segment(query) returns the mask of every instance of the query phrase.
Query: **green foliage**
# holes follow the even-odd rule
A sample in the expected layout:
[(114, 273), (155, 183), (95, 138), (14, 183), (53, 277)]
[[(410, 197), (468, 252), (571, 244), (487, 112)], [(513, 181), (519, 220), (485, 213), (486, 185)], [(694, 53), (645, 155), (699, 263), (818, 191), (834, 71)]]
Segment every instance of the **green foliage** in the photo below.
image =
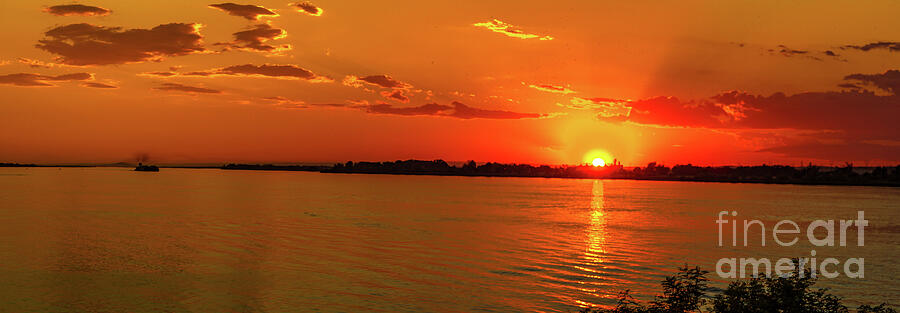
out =
[[(591, 308), (582, 309), (581, 313), (678, 313), (699, 312), (724, 313), (850, 313), (849, 309), (841, 303), (841, 298), (829, 293), (827, 289), (813, 289), (816, 279), (810, 277), (810, 272), (805, 269), (798, 269), (788, 275), (772, 277), (759, 277), (733, 282), (720, 294), (716, 295), (710, 300), (706, 298), (707, 280), (705, 276), (708, 272), (697, 267), (691, 268), (684, 265), (675, 275), (665, 278), (662, 282), (662, 293), (647, 305), (639, 304), (627, 289), (619, 294), (615, 307), (611, 309)], [(858, 308), (857, 313), (898, 313), (885, 304), (876, 306), (863, 305)]]

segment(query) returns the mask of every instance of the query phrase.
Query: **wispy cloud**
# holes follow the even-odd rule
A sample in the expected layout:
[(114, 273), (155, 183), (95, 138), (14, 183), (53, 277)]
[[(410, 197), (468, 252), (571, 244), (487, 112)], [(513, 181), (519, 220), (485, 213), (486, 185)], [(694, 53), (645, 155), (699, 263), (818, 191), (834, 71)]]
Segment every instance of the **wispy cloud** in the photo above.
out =
[(96, 82), (87, 82), (82, 84), (82, 86), (87, 87), (93, 88), (108, 89), (116, 89), (119, 87), (114, 85)]
[(222, 3), (218, 4), (212, 4), (208, 6), (222, 11), (234, 16), (242, 17), (248, 20), (259, 20), (260, 17), (265, 16), (277, 17), (279, 15), (271, 10), (261, 6), (253, 5), (244, 5), (232, 3)]
[(197, 87), (174, 83), (163, 83), (163, 84), (153, 89), (165, 91), (177, 91), (189, 93), (215, 94), (221, 93), (221, 91), (219, 90), (202, 87)]
[(318, 75), (311, 71), (295, 65), (288, 65), (266, 64), (259, 65), (249, 64), (241, 64), (216, 69), (201, 71), (194, 71), (181, 73), (168, 71), (142, 73), (141, 75), (147, 76), (164, 77), (188, 76), (207, 77), (232, 76), (265, 77), (284, 79), (291, 79), (304, 80), (315, 83), (324, 82), (331, 82), (334, 80), (325, 76)]
[(30, 73), (16, 73), (14, 74), (0, 75), (0, 84), (4, 84), (27, 87), (48, 87), (55, 86), (49, 82), (76, 81), (84, 81), (93, 79), (93, 75), (89, 73), (76, 73), (52, 76)]
[(887, 50), (893, 52), (900, 52), (900, 42), (891, 42), (882, 41), (878, 42), (875, 42), (862, 45), (846, 45), (841, 47), (841, 49), (853, 49), (862, 51), (879, 50)]
[(60, 16), (71, 16), (75, 15), (86, 16), (104, 16), (109, 14), (112, 12), (109, 10), (104, 8), (92, 6), (77, 4), (71, 4), (67, 5), (59, 5), (48, 7), (44, 11), (50, 14)]
[(449, 117), (463, 119), (516, 119), (543, 118), (556, 116), (556, 114), (523, 113), (501, 110), (496, 110), (471, 107), (462, 103), (453, 101), (450, 105), (443, 105), (435, 103), (430, 103), (418, 106), (408, 107), (396, 106), (381, 102), (364, 108), (370, 113), (408, 116), (430, 116)]
[(569, 94), (576, 93), (575, 91), (563, 86), (548, 84), (527, 84), (523, 81), (522, 84), (534, 89), (545, 92), (555, 93), (562, 94)]
[(555, 39), (552, 37), (547, 35), (543, 35), (527, 33), (523, 30), (516, 26), (494, 18), (492, 21), (477, 23), (473, 24), (473, 26), (484, 28), (494, 32), (503, 34), (510, 37), (522, 39), (536, 39), (546, 41)]
[(382, 74), (377, 75), (373, 75), (361, 77), (350, 75), (346, 76), (342, 83), (345, 85), (355, 87), (361, 87), (365, 85), (375, 86), (384, 88), (399, 89), (408, 89), (412, 87), (410, 84), (396, 80), (390, 76)]
[(591, 98), (573, 97), (568, 104), (557, 103), (558, 106), (572, 109), (585, 110), (595, 110), (599, 116), (606, 118), (623, 117), (627, 117), (631, 114), (632, 108), (629, 104), (630, 100), (606, 98), (596, 97), (598, 98)]

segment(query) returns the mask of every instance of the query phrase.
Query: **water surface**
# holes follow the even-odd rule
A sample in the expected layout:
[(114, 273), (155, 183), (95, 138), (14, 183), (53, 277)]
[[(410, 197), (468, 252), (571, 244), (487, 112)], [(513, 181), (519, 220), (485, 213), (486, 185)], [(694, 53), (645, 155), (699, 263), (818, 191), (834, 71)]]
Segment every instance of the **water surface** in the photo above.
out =
[[(209, 312), (316, 311), (446, 312), (573, 311), (585, 305), (609, 305), (617, 292), (628, 287), (646, 300), (655, 294), (660, 279), (684, 263), (711, 269), (720, 257), (779, 257), (808, 256), (812, 247), (803, 240), (795, 247), (759, 246), (758, 238), (746, 247), (717, 247), (716, 213), (722, 210), (737, 210), (740, 218), (760, 219), (770, 227), (783, 218), (803, 224), (818, 219), (852, 219), (863, 209), (871, 226), (865, 231), (865, 247), (855, 247), (855, 231), (848, 235), (850, 247), (815, 247), (819, 258), (865, 257), (866, 279), (832, 278), (819, 282), (847, 300), (848, 304), (889, 302), (900, 306), (897, 259), (900, 255), (900, 190), (892, 188), (521, 178), (444, 177), (170, 169), (155, 173), (139, 173), (120, 168), (0, 168), (0, 311), (15, 312), (115, 312), (186, 311)], [(713, 274), (715, 286), (723, 283)]]

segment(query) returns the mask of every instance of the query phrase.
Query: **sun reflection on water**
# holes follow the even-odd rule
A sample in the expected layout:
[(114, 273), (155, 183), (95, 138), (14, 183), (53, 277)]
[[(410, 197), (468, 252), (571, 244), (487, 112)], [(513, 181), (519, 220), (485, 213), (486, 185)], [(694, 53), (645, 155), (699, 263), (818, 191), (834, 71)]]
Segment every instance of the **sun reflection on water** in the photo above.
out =
[(603, 182), (600, 180), (595, 180), (593, 185), (589, 225), (587, 231), (587, 250), (584, 257), (587, 261), (586, 266), (603, 263), (603, 257), (606, 253), (606, 229), (607, 219), (604, 210), (604, 195)]

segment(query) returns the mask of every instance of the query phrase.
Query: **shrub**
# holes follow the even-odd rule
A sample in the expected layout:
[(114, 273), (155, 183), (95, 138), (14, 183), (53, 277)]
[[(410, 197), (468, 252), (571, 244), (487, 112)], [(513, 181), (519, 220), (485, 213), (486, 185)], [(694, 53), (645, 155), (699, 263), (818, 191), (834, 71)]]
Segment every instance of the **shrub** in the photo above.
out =
[[(709, 299), (706, 294), (708, 280), (705, 276), (708, 272), (696, 267), (690, 268), (684, 265), (674, 276), (666, 277), (662, 282), (662, 293), (647, 305), (641, 304), (634, 299), (628, 289), (619, 294), (616, 305), (612, 309), (592, 308), (583, 309), (581, 313), (680, 313), (695, 312), (730, 313), (850, 313), (849, 309), (841, 303), (841, 297), (828, 293), (828, 289), (813, 289), (816, 279), (811, 277), (809, 270), (800, 268), (785, 276), (766, 277), (762, 276), (730, 283), (726, 290)], [(898, 313), (883, 303), (877, 306), (862, 305), (858, 308), (857, 313)]]

